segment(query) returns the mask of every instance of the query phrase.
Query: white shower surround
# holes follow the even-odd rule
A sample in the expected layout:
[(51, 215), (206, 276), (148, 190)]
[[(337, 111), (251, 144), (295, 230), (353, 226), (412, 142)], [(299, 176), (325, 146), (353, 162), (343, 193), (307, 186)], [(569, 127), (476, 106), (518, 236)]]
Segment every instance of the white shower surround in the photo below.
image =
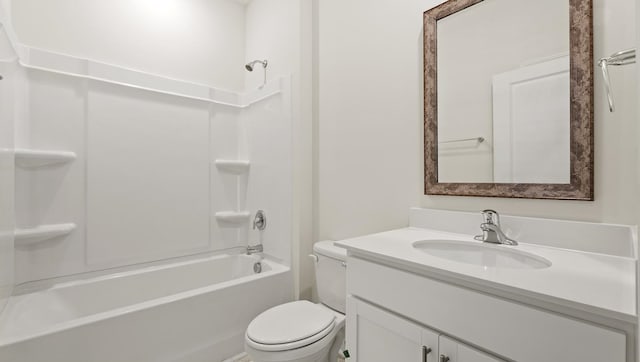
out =
[(55, 284), (44, 290), (12, 297), (0, 322), (0, 361), (41, 361), (62, 362), (90, 360), (95, 362), (130, 361), (221, 361), (243, 351), (245, 328), (254, 317), (268, 308), (290, 300), (292, 278), (290, 268), (271, 260), (262, 259), (262, 273), (255, 274), (252, 267), (261, 257), (242, 255), (220, 255), (103, 275), (87, 279)]
[[(291, 76), (275, 77), (263, 87), (241, 94), (21, 45), (9, 25), (6, 29), (18, 54), (15, 147), (44, 154), (70, 152), (76, 156), (68, 162), (47, 167), (17, 167), (16, 172), (16, 222), (20, 230), (34, 230), (43, 225), (55, 226), (73, 222), (77, 227), (63, 235), (36, 243), (18, 245), (15, 251), (16, 282), (25, 294), (10, 299), (0, 324), (9, 328), (0, 333), (0, 360), (30, 359), (93, 360), (223, 359), (241, 351), (244, 328), (253, 317), (269, 307), (292, 299), (293, 283), (290, 269), (292, 240), (292, 133)], [(199, 215), (199, 231), (183, 226), (191, 220), (190, 215), (180, 215), (169, 222), (156, 222), (155, 228), (119, 223), (141, 233), (129, 236), (134, 244), (91, 235), (90, 222), (112, 223), (108, 216), (96, 219), (95, 206), (115, 199), (99, 192), (94, 183), (119, 181), (120, 173), (139, 172), (139, 167), (150, 167), (143, 176), (156, 176), (151, 181), (161, 183), (169, 175), (180, 182), (190, 179), (192, 168), (181, 169), (180, 158), (193, 167), (195, 153), (201, 177), (197, 189), (182, 186), (177, 192), (190, 193), (188, 201), (198, 201), (197, 210), (179, 209)], [(269, 227), (264, 233), (250, 232), (249, 223), (229, 226), (216, 221), (216, 212), (251, 212), (264, 208), (269, 218)], [(105, 158), (105, 146), (137, 146), (119, 135), (131, 136), (145, 127), (162, 130), (158, 138), (141, 142), (142, 152), (119, 155), (128, 166), (120, 169), (118, 161)], [(277, 262), (265, 261), (265, 272), (259, 275), (248, 275), (253, 259), (239, 255), (248, 243), (264, 242), (265, 252)], [(241, 174), (216, 169), (215, 160), (250, 160), (252, 168)], [(164, 139), (178, 134), (183, 141), (196, 134), (198, 140), (181, 147), (161, 147)], [(130, 270), (126, 273), (62, 284), (55, 280), (76, 280), (108, 270)], [(206, 263), (212, 267), (194, 267), (192, 262), (169, 264), (175, 257)], [(22, 313), (43, 317), (34, 325), (27, 325)], [(168, 264), (161, 268), (139, 269), (141, 263)], [(97, 307), (80, 315), (66, 312), (92, 306)], [(227, 256), (200, 260), (203, 256), (222, 252)], [(146, 209), (151, 215), (172, 209)], [(25, 300), (35, 300), (31, 307), (22, 305)], [(138, 128), (117, 130), (122, 124)], [(140, 193), (130, 192), (132, 203)], [(162, 169), (163, 161), (175, 168)], [(189, 147), (191, 153), (175, 156)], [(107, 173), (95, 160), (110, 168)], [(145, 205), (145, 199), (137, 200), (137, 206)], [(90, 174), (92, 168), (103, 173)], [(126, 299), (140, 291), (137, 298)]]
[[(236, 93), (166, 78), (92, 61), (17, 45), (20, 50), (20, 94), (15, 147), (34, 150), (70, 151), (78, 156), (70, 162), (43, 168), (18, 168), (16, 176), (17, 226), (22, 230), (36, 229), (41, 225), (60, 225), (73, 222), (77, 227), (67, 235), (43, 243), (43, 247), (23, 244), (16, 249), (16, 284), (188, 255), (239, 248), (258, 241), (264, 242), (266, 252), (289, 264), (291, 257), (291, 186), (292, 182), (290, 77), (280, 77), (253, 91)], [(222, 212), (252, 212), (263, 208), (270, 217), (270, 228), (262, 234), (250, 232), (248, 220), (238, 226), (220, 223), (214, 216)], [(228, 172), (215, 166), (216, 160), (247, 160), (253, 167), (245, 173)], [(166, 201), (153, 195), (172, 195), (175, 191), (179, 195)], [(132, 220), (136, 215), (150, 215), (152, 220)]]
[(14, 222), (14, 188), (15, 172), (13, 150), (14, 141), (13, 136), (13, 109), (15, 93), (12, 85), (17, 66), (14, 52), (0, 24), (0, 74), (3, 78), (0, 82), (0, 314), (12, 293), (14, 281), (14, 238), (13, 231), (15, 227)]

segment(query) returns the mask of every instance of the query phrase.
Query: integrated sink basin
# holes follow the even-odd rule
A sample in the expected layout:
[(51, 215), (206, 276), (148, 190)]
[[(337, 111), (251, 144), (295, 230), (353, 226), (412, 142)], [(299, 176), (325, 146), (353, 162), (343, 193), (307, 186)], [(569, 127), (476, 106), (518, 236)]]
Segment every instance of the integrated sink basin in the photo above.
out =
[(506, 246), (455, 240), (425, 240), (413, 242), (413, 247), (420, 251), (436, 257), (462, 263), (494, 268), (529, 269), (542, 269), (550, 267), (553, 264), (549, 260), (531, 253), (520, 250), (517, 250), (517, 246)]

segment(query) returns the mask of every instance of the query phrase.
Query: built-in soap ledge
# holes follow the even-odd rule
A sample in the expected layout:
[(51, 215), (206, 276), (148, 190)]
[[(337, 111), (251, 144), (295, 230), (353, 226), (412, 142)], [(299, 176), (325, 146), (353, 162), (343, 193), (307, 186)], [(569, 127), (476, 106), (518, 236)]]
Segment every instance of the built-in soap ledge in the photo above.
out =
[(223, 211), (221, 212), (216, 212), (215, 217), (218, 223), (228, 226), (238, 227), (248, 222), (251, 214), (249, 211)]
[(219, 159), (215, 160), (215, 164), (218, 169), (222, 172), (238, 175), (247, 173), (250, 167), (250, 162), (247, 160), (229, 160)]
[(17, 166), (28, 168), (34, 168), (66, 163), (71, 162), (76, 159), (76, 155), (74, 152), (64, 151), (40, 150), (30, 149), (15, 149), (15, 162)]
[(74, 231), (76, 227), (75, 223), (67, 223), (63, 224), (40, 225), (34, 228), (22, 229), (16, 229), (14, 233), (16, 246), (25, 246), (40, 243), (56, 237), (67, 235)]

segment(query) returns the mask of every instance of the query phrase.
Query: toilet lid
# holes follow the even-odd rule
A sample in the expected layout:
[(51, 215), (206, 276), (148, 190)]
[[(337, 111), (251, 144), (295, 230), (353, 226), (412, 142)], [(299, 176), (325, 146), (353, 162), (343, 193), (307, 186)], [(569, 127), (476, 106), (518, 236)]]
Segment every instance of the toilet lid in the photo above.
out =
[(332, 328), (336, 318), (335, 314), (322, 306), (306, 301), (295, 301), (274, 307), (264, 312), (255, 318), (250, 324), (247, 329), (247, 337), (258, 344), (267, 345), (279, 345), (290, 344), (294, 342), (303, 341), (308, 344), (312, 343), (325, 336)]

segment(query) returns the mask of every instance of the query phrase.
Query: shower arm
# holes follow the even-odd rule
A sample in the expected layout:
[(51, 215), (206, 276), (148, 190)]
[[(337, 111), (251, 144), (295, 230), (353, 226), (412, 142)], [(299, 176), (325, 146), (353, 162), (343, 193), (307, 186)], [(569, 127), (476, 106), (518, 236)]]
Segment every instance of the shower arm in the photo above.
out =
[(266, 66), (264, 67), (263, 68), (263, 83), (261, 87), (259, 88), (263, 88), (266, 84), (267, 80), (267, 70)]
[(268, 62), (265, 58), (265, 60), (255, 60), (250, 62), (245, 65), (245, 69), (250, 72), (253, 72), (255, 63), (256, 64), (261, 64), (263, 69), (263, 84), (258, 88), (262, 88), (266, 85), (267, 79), (267, 68)]

